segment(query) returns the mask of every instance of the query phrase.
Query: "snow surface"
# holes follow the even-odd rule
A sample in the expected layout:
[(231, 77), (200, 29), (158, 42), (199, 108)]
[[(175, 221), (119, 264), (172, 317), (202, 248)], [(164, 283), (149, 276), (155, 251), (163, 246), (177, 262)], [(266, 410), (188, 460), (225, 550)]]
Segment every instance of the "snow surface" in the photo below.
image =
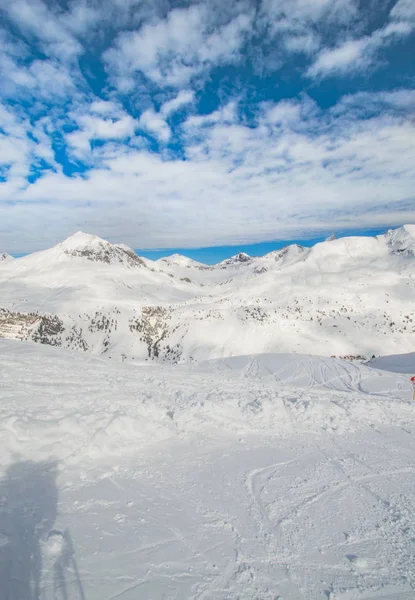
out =
[(415, 352), (406, 354), (387, 356), (382, 356), (374, 359), (369, 362), (370, 366), (377, 369), (381, 369), (385, 371), (391, 371), (395, 373), (415, 374)]
[(415, 406), (408, 377), (340, 360), (299, 355), (244, 356), (184, 366), (105, 359), (35, 344), (0, 339), (0, 598), (23, 600), (135, 600), (139, 599), (250, 600), (412, 600), (415, 596), (413, 558), (415, 550)]
[(372, 395), (379, 394), (383, 395), (390, 394), (396, 397), (408, 397), (409, 383), (409, 377), (398, 377), (384, 371), (391, 371), (408, 374), (415, 371), (415, 353), (412, 354), (378, 358), (369, 362), (371, 368), (364, 365), (337, 359), (314, 356), (285, 354), (269, 354), (233, 357), (203, 362), (195, 368), (200, 371), (213, 371), (219, 374), (231, 372), (243, 377), (260, 379), (267, 381), (293, 384), (297, 387), (308, 389), (313, 388), (340, 391), (350, 391), (367, 393)]

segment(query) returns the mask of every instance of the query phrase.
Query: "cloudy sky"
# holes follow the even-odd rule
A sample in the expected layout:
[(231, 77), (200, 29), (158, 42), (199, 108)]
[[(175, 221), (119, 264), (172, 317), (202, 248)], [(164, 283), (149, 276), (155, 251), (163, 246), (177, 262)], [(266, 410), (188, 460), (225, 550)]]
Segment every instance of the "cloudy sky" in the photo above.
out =
[(415, 219), (415, 0), (227, 0), (180, 1), (158, 0), (0, 0), (0, 251), (19, 253), (48, 247), (80, 229), (142, 249), (254, 244), (276, 240), (311, 238), (336, 231), (393, 227)]

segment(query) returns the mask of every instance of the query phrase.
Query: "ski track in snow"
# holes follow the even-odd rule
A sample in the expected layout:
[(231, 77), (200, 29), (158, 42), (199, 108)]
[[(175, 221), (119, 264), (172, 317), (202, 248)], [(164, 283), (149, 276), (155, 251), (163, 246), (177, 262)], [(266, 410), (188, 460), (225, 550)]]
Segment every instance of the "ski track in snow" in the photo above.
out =
[(185, 598), (196, 600), (412, 600), (415, 596), (414, 562), (415, 548), (415, 409), (405, 375), (317, 357), (277, 355), (239, 357), (187, 367), (132, 366), (31, 344), (0, 340), (0, 598), (7, 600), (177, 600)]

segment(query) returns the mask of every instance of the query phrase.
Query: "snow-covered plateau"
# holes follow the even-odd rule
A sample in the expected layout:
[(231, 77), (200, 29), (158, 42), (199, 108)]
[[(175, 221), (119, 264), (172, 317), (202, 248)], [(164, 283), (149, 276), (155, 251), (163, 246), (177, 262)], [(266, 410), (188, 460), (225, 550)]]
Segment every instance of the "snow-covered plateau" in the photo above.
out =
[(415, 226), (408, 225), (375, 238), (330, 239), (309, 249), (293, 245), (258, 259), (242, 253), (211, 267), (177, 255), (154, 262), (137, 256), (130, 248), (79, 232), (51, 249), (0, 264), (0, 600), (413, 600), (415, 596), (415, 407), (410, 376), (415, 374)]

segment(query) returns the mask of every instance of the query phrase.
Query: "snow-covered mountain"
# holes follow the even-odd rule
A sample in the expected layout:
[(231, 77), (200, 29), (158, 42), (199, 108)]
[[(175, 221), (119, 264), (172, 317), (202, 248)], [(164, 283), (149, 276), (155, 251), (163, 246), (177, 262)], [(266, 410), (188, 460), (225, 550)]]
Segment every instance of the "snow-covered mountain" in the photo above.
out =
[(14, 258), (10, 255), (6, 253), (0, 253), (0, 262), (7, 261), (12, 259)]
[(241, 252), (228, 259), (226, 259), (219, 263), (218, 264), (217, 266), (223, 269), (224, 268), (241, 264), (246, 264), (251, 263), (253, 259), (247, 254), (243, 252)]
[(158, 261), (155, 262), (163, 267), (169, 267), (173, 268), (177, 267), (182, 268), (192, 268), (204, 270), (209, 270), (210, 267), (194, 260), (188, 257), (176, 253), (170, 256), (156, 260)]
[(87, 258), (87, 260), (109, 264), (120, 264), (129, 267), (144, 266), (144, 261), (138, 257), (134, 251), (124, 244), (112, 244), (94, 235), (84, 233), (79, 231), (58, 245), (51, 249), (50, 256), (56, 259), (62, 258), (63, 256)]
[(250, 257), (242, 253), (211, 267), (178, 255), (154, 261), (138, 257), (127, 245), (110, 243), (95, 236), (79, 232), (52, 248), (17, 259), (2, 262), (0, 270), (0, 336), (35, 341), (114, 356), (125, 355), (127, 360), (150, 358), (173, 362), (198, 360), (270, 352), (294, 352), (332, 356), (369, 356), (413, 351), (415, 327), (415, 225), (406, 225), (381, 236), (332, 239), (309, 248), (293, 245), (260, 257)]
[(398, 229), (388, 231), (385, 237), (386, 242), (392, 253), (397, 254), (402, 254), (411, 256), (415, 256), (415, 225), (406, 225)]

